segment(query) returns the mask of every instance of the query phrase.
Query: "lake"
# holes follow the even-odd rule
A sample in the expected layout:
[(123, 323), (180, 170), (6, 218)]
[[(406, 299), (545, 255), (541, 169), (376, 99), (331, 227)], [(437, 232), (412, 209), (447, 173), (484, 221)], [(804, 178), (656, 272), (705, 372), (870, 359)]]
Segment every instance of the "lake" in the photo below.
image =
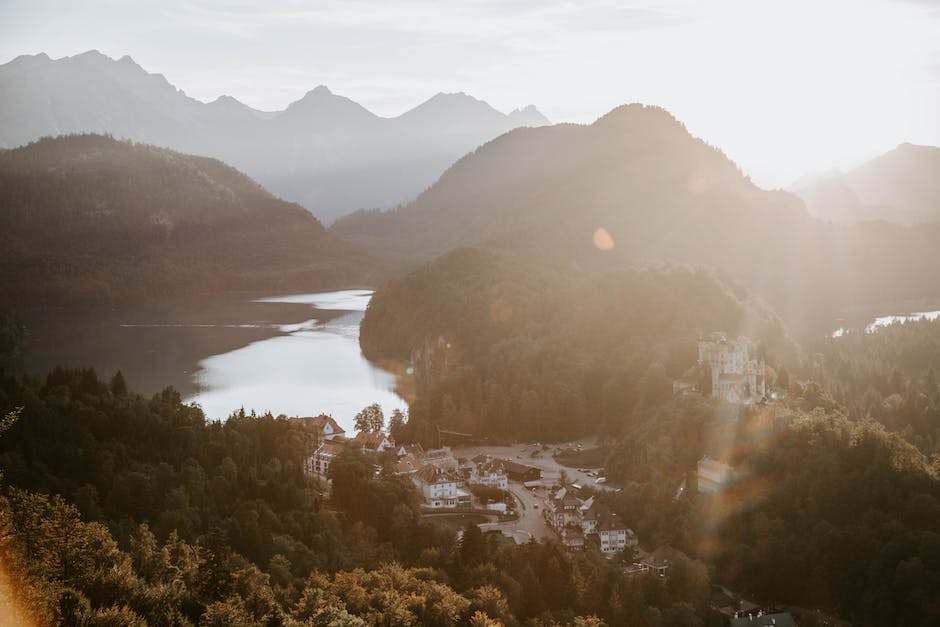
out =
[(240, 408), (291, 416), (330, 414), (349, 432), (354, 415), (365, 406), (377, 401), (388, 416), (394, 408), (406, 409), (406, 403), (394, 393), (395, 377), (362, 357), (358, 341), (359, 325), (372, 293), (366, 289), (266, 297), (240, 295), (131, 309), (121, 309), (75, 314), (52, 313), (29, 322), (24, 369), (42, 374), (55, 366), (94, 367), (103, 379), (121, 370), (132, 389), (150, 395), (171, 384), (187, 401), (199, 404), (210, 419), (223, 419)]
[[(879, 316), (872, 321), (867, 323), (864, 327), (866, 333), (872, 333), (881, 328), (894, 324), (922, 320), (935, 320), (940, 319), (940, 309), (933, 311), (927, 311)], [(846, 327), (841, 327), (832, 332), (831, 337), (836, 338), (841, 337), (847, 333), (850, 329)]]

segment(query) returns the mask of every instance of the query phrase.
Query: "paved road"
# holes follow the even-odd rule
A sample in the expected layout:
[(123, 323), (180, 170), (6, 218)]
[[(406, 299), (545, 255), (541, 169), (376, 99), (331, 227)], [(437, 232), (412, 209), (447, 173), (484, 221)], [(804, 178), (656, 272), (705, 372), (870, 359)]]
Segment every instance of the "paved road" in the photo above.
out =
[(580, 444), (586, 449), (596, 445), (596, 440), (592, 437), (569, 443), (549, 445), (548, 450), (544, 451), (533, 444), (518, 444), (507, 446), (476, 446), (462, 447), (453, 449), (455, 455), (464, 458), (471, 458), (481, 453), (496, 458), (508, 459), (542, 469), (543, 481), (550, 482), (557, 481), (563, 469), (572, 482), (584, 486), (590, 486), (598, 490), (611, 490), (615, 488), (607, 484), (594, 484), (595, 478), (574, 468), (564, 466), (555, 461), (552, 456), (556, 449), (562, 449)]
[[(594, 478), (578, 470), (561, 465), (553, 459), (552, 455), (556, 449), (579, 444), (586, 448), (596, 445), (592, 437), (576, 442), (549, 446), (548, 450), (544, 451), (533, 444), (519, 444), (508, 446), (471, 446), (452, 449), (455, 455), (462, 458), (471, 458), (481, 453), (496, 458), (508, 459), (541, 469), (543, 480), (547, 486), (558, 481), (563, 469), (572, 482), (602, 490), (609, 490), (614, 488), (606, 484), (594, 484)], [(519, 520), (510, 522), (494, 523), (487, 523), (480, 525), (484, 531), (498, 530), (515, 539), (518, 544), (534, 539), (552, 538), (556, 536), (544, 519), (544, 510), (548, 493), (548, 488), (527, 489), (521, 483), (511, 482), (509, 488), (516, 500)]]

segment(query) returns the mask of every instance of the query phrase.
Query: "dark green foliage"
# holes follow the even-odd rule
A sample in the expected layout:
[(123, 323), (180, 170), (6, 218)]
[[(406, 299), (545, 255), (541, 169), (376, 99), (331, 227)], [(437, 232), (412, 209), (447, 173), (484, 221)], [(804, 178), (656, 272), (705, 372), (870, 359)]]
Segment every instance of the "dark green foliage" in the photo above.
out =
[(9, 361), (19, 356), (22, 352), (25, 335), (25, 331), (22, 323), (12, 312), (0, 310), (0, 366)]
[(304, 569), (337, 567), (343, 563), (332, 519), (319, 513), (321, 498), (301, 472), (314, 436), (303, 424), (267, 415), (259, 417), (236, 414), (224, 423), (207, 422), (199, 409), (183, 405), (177, 393), (170, 388), (148, 400), (126, 392), (117, 375), (110, 385), (99, 381), (92, 370), (74, 371), (56, 370), (43, 379), (5, 380), (0, 388), (0, 406), (24, 406), (18, 423), (0, 439), (0, 460), (8, 482), (25, 488), (61, 494), (80, 507), (84, 516), (105, 522), (122, 544), (140, 523), (148, 523), (160, 539), (175, 531), (182, 539), (193, 541), (215, 528), (223, 530), (234, 550), (263, 565), (279, 552), (287, 555), (299, 573)]
[(409, 479), (377, 471), (380, 460), (351, 448), (332, 462), (333, 496), (326, 502), (301, 470), (312, 441), (302, 421), (238, 413), (223, 423), (207, 423), (198, 408), (186, 406), (171, 388), (147, 400), (123, 389), (117, 376), (110, 384), (100, 381), (92, 370), (56, 370), (43, 379), (0, 380), (0, 407), (23, 406), (20, 416), (0, 438), (0, 457), (6, 486), (0, 501), (4, 565), (19, 575), (19, 592), (40, 623), (73, 624), (231, 625), (286, 624), (293, 618), (313, 625), (342, 624), (514, 625), (601, 624), (575, 620), (592, 614), (613, 624), (648, 624), (644, 608), (706, 616), (710, 612), (694, 593), (668, 590), (655, 580), (627, 579), (615, 564), (594, 553), (570, 557), (556, 544), (504, 546), (469, 525), (459, 546), (448, 528), (421, 517), (416, 507), (418, 496)]
[(672, 382), (696, 364), (698, 337), (715, 330), (724, 330), (733, 336), (743, 332), (768, 342), (774, 355), (791, 358), (796, 352), (775, 315), (736, 285), (708, 270), (672, 265), (626, 269), (578, 281), (536, 271), (505, 256), (468, 248), (445, 256), (401, 280), (390, 282), (375, 294), (361, 326), (361, 345), (370, 358), (414, 365), (414, 394), (406, 436), (432, 444), (437, 440), (433, 426), (500, 439), (546, 440), (572, 438), (596, 431), (618, 434), (638, 415), (651, 410), (673, 397)]
[(847, 408), (852, 417), (869, 415), (893, 431), (897, 431), (928, 455), (940, 453), (940, 351), (940, 320), (930, 321), (914, 321), (883, 328), (874, 333), (852, 332), (842, 337), (820, 340), (810, 347), (813, 358), (805, 367), (805, 376), (814, 378), (834, 401)]
[(353, 284), (366, 281), (368, 259), (333, 239), (310, 213), (300, 206), (277, 199), (245, 175), (218, 161), (96, 135), (76, 135), (40, 140), (28, 146), (0, 153), (0, 291), (8, 302), (21, 307), (48, 304), (95, 304), (240, 289), (273, 290), (304, 289)]

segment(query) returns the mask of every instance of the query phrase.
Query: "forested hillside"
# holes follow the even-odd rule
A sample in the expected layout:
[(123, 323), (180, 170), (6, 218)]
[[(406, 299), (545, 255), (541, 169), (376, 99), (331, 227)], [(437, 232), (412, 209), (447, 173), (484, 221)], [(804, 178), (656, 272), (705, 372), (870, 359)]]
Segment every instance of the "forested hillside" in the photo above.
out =
[(806, 364), (803, 373), (819, 381), (834, 400), (847, 408), (853, 417), (869, 415), (889, 429), (900, 433), (928, 456), (940, 454), (940, 321), (920, 320), (879, 328), (876, 333), (853, 332), (840, 337), (819, 340), (808, 347), (813, 360)]
[(716, 330), (733, 336), (746, 335), (762, 341), (771, 361), (794, 359), (796, 350), (777, 315), (733, 281), (711, 270), (670, 264), (626, 269), (581, 279), (539, 270), (513, 256), (474, 249), (463, 249), (444, 256), (400, 280), (392, 281), (375, 293), (361, 327), (361, 345), (368, 358), (390, 364), (403, 373), (411, 365), (415, 373), (401, 377), (400, 391), (410, 397), (412, 437), (433, 444), (432, 424), (498, 440), (571, 438), (602, 430), (619, 434), (635, 417), (672, 398), (672, 379), (687, 377), (696, 382), (697, 339)]
[(396, 117), (380, 117), (353, 100), (331, 92), (325, 85), (298, 84), (288, 92), (295, 100), (280, 111), (257, 110), (226, 94), (210, 102), (197, 101), (161, 74), (148, 72), (127, 55), (115, 60), (93, 49), (73, 56), (52, 59), (45, 54), (23, 55), (0, 65), (0, 148), (16, 148), (43, 137), (74, 133), (102, 133), (199, 155), (217, 158), (242, 170), (279, 196), (301, 204), (326, 223), (355, 209), (370, 207), (391, 207), (412, 200), (457, 159), (486, 141), (519, 126), (538, 126), (550, 123), (532, 105), (505, 114), (465, 93), (440, 93)]
[[(691, 401), (645, 420), (608, 449), (608, 476), (625, 487), (613, 497), (613, 507), (651, 546), (665, 541), (714, 567), (713, 579), (752, 597), (822, 609), (861, 625), (930, 625), (940, 620), (936, 599), (940, 593), (940, 471), (936, 462), (870, 419), (848, 419), (841, 408), (820, 394), (816, 383), (793, 384), (790, 400), (732, 415)], [(735, 481), (719, 496), (696, 495), (693, 468), (704, 453), (733, 466)], [(689, 481), (685, 498), (676, 498), (677, 487), (684, 478)]]
[(98, 304), (245, 289), (263, 290), (316, 289), (366, 282), (372, 265), (369, 258), (328, 235), (320, 223), (301, 207), (275, 198), (249, 178), (221, 162), (96, 135), (80, 135), (41, 140), (25, 147), (0, 153), (0, 290), (7, 306)]
[(1, 560), (18, 581), (17, 590), (39, 624), (88, 625), (420, 625), (535, 626), (624, 624), (653, 625), (718, 624), (707, 607), (708, 581), (704, 566), (688, 561), (676, 566), (679, 577), (629, 579), (617, 564), (596, 553), (570, 556), (556, 543), (501, 546), (471, 523), (458, 543), (452, 529), (419, 516), (418, 493), (409, 479), (374, 470), (379, 460), (351, 451), (332, 462), (332, 498), (323, 498), (320, 484), (302, 474), (301, 462), (315, 444), (304, 423), (279, 417), (234, 415), (225, 423), (207, 423), (198, 408), (183, 405), (172, 388), (147, 400), (125, 389), (120, 375), (104, 383), (91, 371), (57, 371), (44, 378), (0, 379), (0, 404), (4, 417), (0, 445), (3, 491), (0, 501)]
[(719, 150), (690, 135), (683, 125), (663, 109), (638, 105), (620, 106), (590, 125), (562, 125), (513, 131), (488, 143), (459, 161), (413, 203), (390, 212), (362, 212), (340, 219), (330, 230), (337, 236), (371, 249), (422, 262), (460, 245), (483, 245), (519, 255), (546, 266), (572, 273), (665, 259), (724, 268), (770, 304), (795, 332), (818, 331), (818, 325), (855, 306), (918, 298), (940, 297), (940, 286), (930, 278), (940, 272), (939, 225), (912, 227), (874, 222), (847, 229), (810, 218), (801, 200), (789, 192), (760, 190)]

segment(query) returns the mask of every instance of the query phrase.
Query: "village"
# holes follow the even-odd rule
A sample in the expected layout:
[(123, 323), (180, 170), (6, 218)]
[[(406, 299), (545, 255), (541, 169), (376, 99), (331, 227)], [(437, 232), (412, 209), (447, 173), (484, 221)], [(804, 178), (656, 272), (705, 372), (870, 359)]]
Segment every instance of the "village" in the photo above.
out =
[[(668, 544), (643, 549), (636, 533), (597, 496), (605, 492), (620, 492), (620, 488), (608, 481), (603, 468), (569, 467), (555, 459), (560, 453), (579, 453), (597, 445), (595, 437), (562, 444), (466, 445), (426, 449), (419, 444), (398, 444), (384, 431), (360, 431), (351, 437), (331, 416), (297, 418), (306, 421), (318, 432), (317, 447), (306, 460), (304, 472), (328, 485), (331, 462), (349, 446), (390, 462), (395, 474), (410, 478), (423, 498), (422, 509), (425, 516), (478, 520), (482, 532), (499, 534), (519, 544), (534, 540), (556, 540), (569, 551), (594, 550), (622, 564), (626, 574), (668, 577), (671, 565), (690, 558)], [(753, 345), (745, 338), (730, 341), (719, 333), (699, 342), (699, 364), (709, 375), (707, 389), (698, 392), (736, 404), (766, 403), (763, 360), (755, 357)], [(766, 611), (721, 587), (717, 595), (727, 598), (727, 605), (721, 608), (732, 625), (792, 625), (792, 617), (784, 612)], [(724, 461), (704, 455), (691, 473), (697, 493), (717, 496), (736, 481), (735, 469)], [(679, 499), (687, 488), (685, 480), (676, 492)], [(677, 393), (688, 393), (688, 387), (677, 386)]]

